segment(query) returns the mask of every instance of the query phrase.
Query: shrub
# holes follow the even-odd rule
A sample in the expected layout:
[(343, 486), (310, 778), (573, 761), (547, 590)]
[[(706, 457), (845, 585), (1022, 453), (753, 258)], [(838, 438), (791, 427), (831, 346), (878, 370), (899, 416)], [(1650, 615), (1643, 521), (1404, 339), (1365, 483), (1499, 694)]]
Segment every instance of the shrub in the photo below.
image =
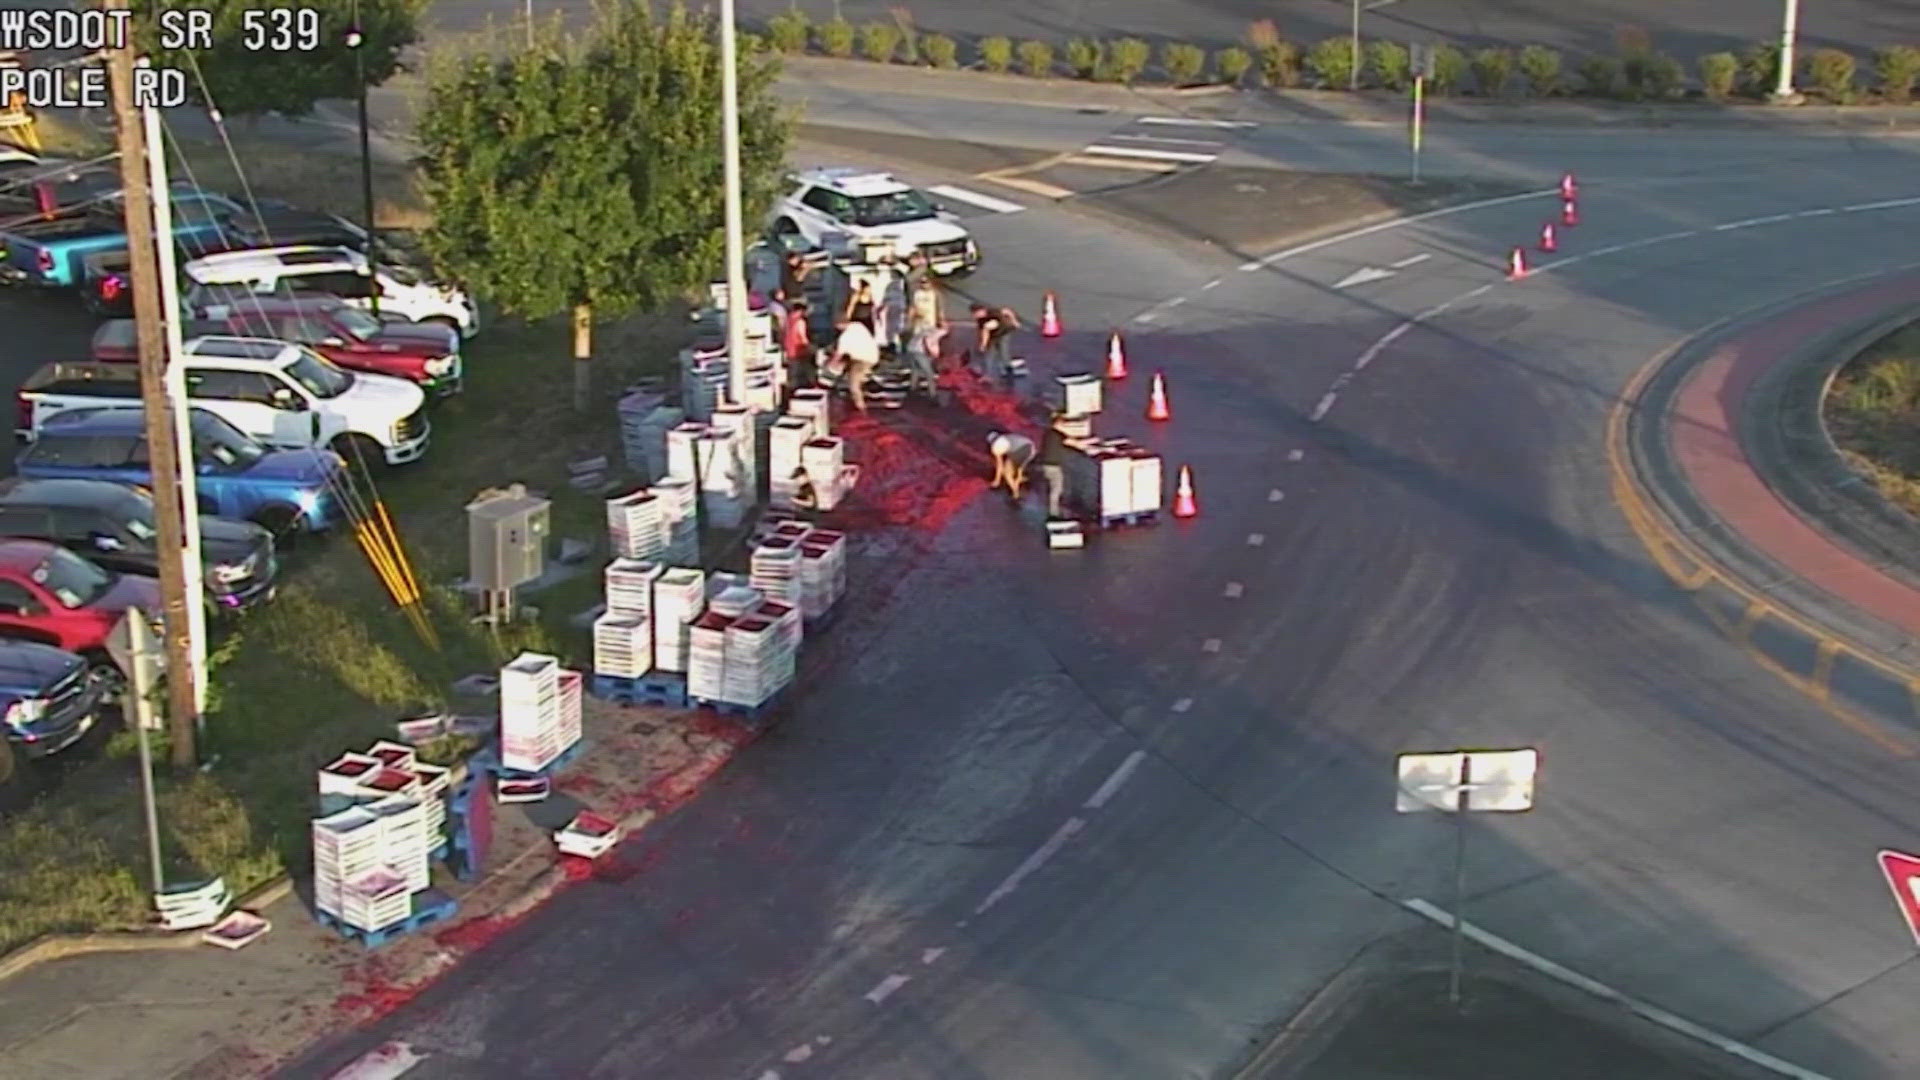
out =
[(1617, 28), (1615, 32), (1616, 49), (1622, 58), (1646, 56), (1652, 52), (1653, 48), (1650, 36), (1644, 28), (1632, 25), (1624, 25)]
[(1629, 86), (1630, 93), (1636, 98), (1650, 98), (1656, 100), (1665, 100), (1672, 97), (1680, 90), (1684, 77), (1684, 70), (1681, 64), (1667, 53), (1651, 53), (1638, 59), (1634, 77)]
[(1298, 48), (1283, 38), (1271, 19), (1262, 19), (1250, 24), (1246, 35), (1248, 44), (1252, 46), (1262, 84), (1275, 89), (1287, 89), (1298, 85), (1300, 72)]
[(1374, 82), (1386, 89), (1398, 91), (1406, 89), (1410, 85), (1411, 73), (1411, 60), (1408, 48), (1398, 42), (1376, 40), (1366, 44), (1366, 70)]
[(1005, 37), (994, 36), (982, 39), (979, 44), (981, 65), (990, 72), (1005, 72), (1011, 67), (1013, 56), (1013, 43)]
[(899, 57), (901, 62), (907, 64), (918, 64), (921, 59), (921, 40), (910, 9), (903, 6), (896, 6), (889, 9), (889, 13), (899, 33)]
[(1101, 65), (1102, 49), (1099, 42), (1087, 39), (1074, 39), (1067, 43), (1065, 54), (1067, 66), (1075, 77), (1085, 79), (1092, 79)]
[(1880, 94), (1889, 101), (1905, 102), (1910, 99), (1914, 83), (1920, 76), (1920, 49), (1897, 45), (1880, 50), (1875, 56), (1875, 70)]
[(1739, 89), (1742, 94), (1758, 98), (1764, 98), (1771, 94), (1777, 84), (1780, 59), (1780, 51), (1778, 42), (1763, 42), (1744, 51), (1739, 58)]
[(1019, 66), (1025, 74), (1035, 77), (1046, 77), (1052, 74), (1054, 59), (1054, 49), (1050, 43), (1036, 40), (1028, 40), (1020, 43), (1017, 48)]
[(1808, 70), (1811, 81), (1825, 99), (1836, 104), (1843, 104), (1852, 100), (1855, 88), (1856, 60), (1852, 55), (1842, 50), (1831, 48), (1821, 48), (1813, 52), (1808, 59)]
[(870, 60), (880, 63), (887, 63), (892, 61), (898, 49), (900, 41), (900, 30), (891, 23), (873, 22), (862, 27), (860, 33), (862, 53)]
[(1343, 36), (1325, 39), (1312, 47), (1307, 56), (1306, 64), (1309, 71), (1323, 87), (1345, 89), (1352, 83), (1355, 61), (1351, 38)]
[(1151, 48), (1147, 42), (1136, 38), (1124, 38), (1110, 44), (1104, 51), (1104, 72), (1096, 72), (1108, 82), (1130, 83), (1137, 79), (1144, 70), (1151, 58)]
[(1537, 96), (1550, 96), (1559, 90), (1562, 66), (1562, 55), (1555, 50), (1533, 44), (1522, 49), (1517, 56), (1517, 66), (1531, 93)]
[(1514, 58), (1512, 51), (1502, 48), (1483, 48), (1473, 55), (1472, 66), (1478, 90), (1485, 96), (1503, 96), (1513, 74)]
[(1449, 44), (1441, 43), (1434, 45), (1431, 57), (1432, 73), (1428, 81), (1428, 90), (1437, 95), (1450, 93), (1459, 88), (1468, 70), (1468, 59), (1461, 50)]
[(1205, 67), (1206, 55), (1203, 49), (1192, 44), (1169, 42), (1162, 47), (1161, 64), (1173, 84), (1177, 86), (1188, 86), (1196, 83)]
[(856, 30), (851, 23), (842, 18), (837, 18), (818, 27), (816, 31), (816, 37), (821, 51), (832, 57), (844, 59), (849, 58), (853, 55), (856, 41)]
[(1239, 47), (1229, 47), (1219, 50), (1215, 55), (1215, 69), (1221, 81), (1229, 85), (1239, 85), (1252, 65), (1252, 57), (1248, 51)]
[(1699, 73), (1705, 94), (1710, 100), (1723, 101), (1730, 97), (1735, 87), (1739, 71), (1739, 62), (1737, 57), (1727, 52), (1718, 52), (1703, 56), (1698, 60)]
[(934, 34), (922, 37), (919, 42), (922, 55), (929, 64), (935, 68), (948, 69), (954, 68), (957, 63), (957, 44), (953, 38), (943, 35)]
[(774, 47), (783, 53), (794, 54), (803, 53), (807, 49), (811, 28), (806, 13), (797, 9), (771, 17), (768, 21), (769, 36)]
[(1579, 71), (1582, 88), (1587, 94), (1603, 97), (1617, 96), (1621, 92), (1622, 76), (1622, 62), (1618, 57), (1595, 55), (1582, 60)]

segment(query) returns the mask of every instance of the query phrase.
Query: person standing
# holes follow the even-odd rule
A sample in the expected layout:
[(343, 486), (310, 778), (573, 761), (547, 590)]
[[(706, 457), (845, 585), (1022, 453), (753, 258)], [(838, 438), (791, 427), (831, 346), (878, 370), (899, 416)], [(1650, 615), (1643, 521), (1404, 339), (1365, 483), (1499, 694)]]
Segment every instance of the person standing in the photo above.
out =
[(1012, 370), (1009, 342), (1012, 332), (1020, 326), (1017, 316), (1009, 309), (1002, 307), (992, 308), (976, 302), (971, 308), (978, 332), (977, 351), (980, 357), (983, 377), (1011, 380)]
[(803, 256), (798, 252), (788, 252), (782, 262), (781, 271), (780, 297), (790, 305), (803, 299), (805, 295), (805, 282), (809, 272), (809, 268)]
[(782, 344), (783, 354), (789, 368), (789, 377), (793, 386), (811, 386), (818, 378), (808, 319), (809, 312), (807, 303), (802, 299), (794, 301), (788, 310), (783, 331)]
[(1066, 437), (1062, 427), (1066, 419), (1065, 412), (1055, 411), (1043, 436), (1038, 458), (1041, 477), (1047, 488), (1047, 511), (1049, 519), (1056, 520), (1063, 518), (1065, 509), (1067, 448)]
[(871, 335), (876, 331), (876, 302), (870, 281), (863, 278), (856, 283), (842, 316), (843, 321), (862, 324)]
[(863, 414), (867, 412), (863, 387), (879, 363), (879, 348), (871, 328), (860, 322), (848, 319), (841, 322), (839, 336), (835, 343), (833, 360), (856, 410)]
[(910, 368), (910, 393), (924, 385), (927, 396), (931, 399), (937, 399), (937, 361), (947, 329), (940, 322), (922, 322), (916, 319), (904, 352)]

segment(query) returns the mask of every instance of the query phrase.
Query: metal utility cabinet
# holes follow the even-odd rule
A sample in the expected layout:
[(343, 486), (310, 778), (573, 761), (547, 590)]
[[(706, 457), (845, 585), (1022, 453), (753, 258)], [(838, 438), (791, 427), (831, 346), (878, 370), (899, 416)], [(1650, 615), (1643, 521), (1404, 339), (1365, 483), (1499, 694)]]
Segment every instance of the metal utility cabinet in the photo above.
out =
[(503, 489), (487, 489), (466, 506), (469, 523), (470, 583), (486, 597), (488, 615), (496, 617), (513, 610), (511, 591), (540, 577), (545, 569), (545, 551), (550, 532), (550, 501), (528, 492), (523, 485), (515, 484)]

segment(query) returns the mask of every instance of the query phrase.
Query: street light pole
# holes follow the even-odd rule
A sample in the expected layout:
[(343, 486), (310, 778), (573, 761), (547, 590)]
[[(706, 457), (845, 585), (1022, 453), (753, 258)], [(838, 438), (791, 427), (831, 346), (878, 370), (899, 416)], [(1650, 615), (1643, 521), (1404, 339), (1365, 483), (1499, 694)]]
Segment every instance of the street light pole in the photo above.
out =
[(1361, 45), (1360, 26), (1362, 7), (1362, 0), (1352, 0), (1351, 11), (1351, 54), (1349, 91), (1358, 91), (1361, 65)]
[(746, 351), (746, 324), (748, 315), (741, 175), (735, 0), (720, 0), (721, 65), (727, 303), (726, 318), (730, 400), (737, 405), (745, 403)]
[(364, 37), (359, 24), (359, 4), (355, 2), (352, 27), (346, 41), (354, 56), (356, 73), (359, 143), (364, 227), (367, 235), (366, 254), (368, 265), (369, 305), (371, 314), (378, 319), (380, 313), (380, 298), (377, 277), (378, 240), (376, 230), (370, 147), (370, 131), (368, 105), (368, 88), (364, 70)]
[(1778, 103), (1792, 103), (1797, 101), (1799, 96), (1795, 91), (1793, 83), (1799, 0), (1785, 0), (1779, 55), (1779, 68), (1773, 98)]

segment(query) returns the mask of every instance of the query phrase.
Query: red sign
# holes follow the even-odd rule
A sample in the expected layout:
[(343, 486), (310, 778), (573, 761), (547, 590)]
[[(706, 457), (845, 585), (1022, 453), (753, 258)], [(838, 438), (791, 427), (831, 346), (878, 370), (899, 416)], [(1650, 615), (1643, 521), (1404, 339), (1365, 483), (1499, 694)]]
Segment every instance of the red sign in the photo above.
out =
[(1894, 895), (1896, 902), (1916, 942), (1920, 944), (1920, 857), (1889, 850), (1881, 850), (1877, 857), (1879, 865)]

